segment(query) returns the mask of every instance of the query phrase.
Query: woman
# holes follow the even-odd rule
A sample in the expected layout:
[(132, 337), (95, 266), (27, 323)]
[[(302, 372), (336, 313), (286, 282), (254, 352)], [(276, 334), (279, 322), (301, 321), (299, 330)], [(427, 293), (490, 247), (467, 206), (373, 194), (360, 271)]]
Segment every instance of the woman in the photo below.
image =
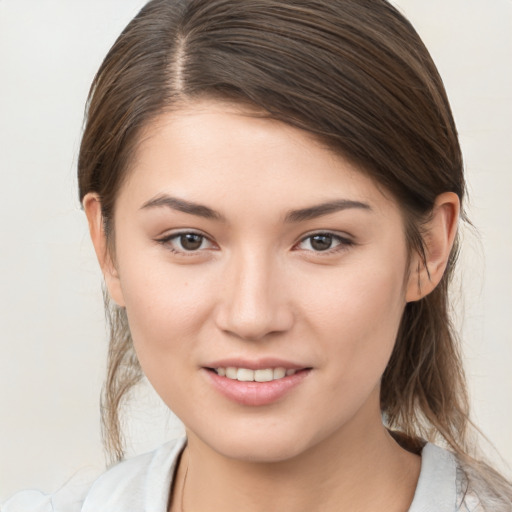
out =
[[(469, 427), (467, 399), (460, 359), (448, 315), (448, 285), (457, 252), (457, 225), (465, 188), (459, 144), (446, 95), (435, 66), (411, 25), (384, 1), (155, 1), (149, 2), (118, 39), (100, 69), (92, 88), (79, 161), (80, 194), (107, 289), (111, 328), (109, 371), (103, 405), (107, 446), (115, 460), (123, 457), (118, 411), (121, 400), (144, 373), (165, 402), (183, 421), (188, 436), (151, 454), (117, 464), (84, 493), (64, 505), (57, 494), (47, 509), (186, 511), (283, 509), (288, 510), (511, 510), (511, 485), (484, 464), (472, 459), (466, 434)], [(425, 441), (444, 443), (448, 451)]]

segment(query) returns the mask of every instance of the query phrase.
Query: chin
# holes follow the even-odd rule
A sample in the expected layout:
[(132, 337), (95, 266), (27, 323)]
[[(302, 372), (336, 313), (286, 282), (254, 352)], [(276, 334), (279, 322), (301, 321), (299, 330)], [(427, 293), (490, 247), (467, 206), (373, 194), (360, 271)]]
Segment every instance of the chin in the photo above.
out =
[(250, 442), (237, 442), (229, 441), (224, 445), (216, 447), (218, 453), (228, 458), (246, 462), (257, 463), (276, 463), (288, 461), (299, 456), (306, 448), (290, 441), (278, 440), (270, 440), (264, 437)]
[(240, 429), (236, 432), (231, 429), (221, 429), (210, 430), (203, 436), (199, 434), (192, 434), (187, 430), (188, 434), (200, 439), (202, 443), (223, 457), (240, 461), (258, 463), (274, 463), (288, 461), (297, 457), (304, 453), (317, 442), (302, 430), (288, 426), (284, 428), (278, 428), (274, 425), (266, 428), (250, 428)]

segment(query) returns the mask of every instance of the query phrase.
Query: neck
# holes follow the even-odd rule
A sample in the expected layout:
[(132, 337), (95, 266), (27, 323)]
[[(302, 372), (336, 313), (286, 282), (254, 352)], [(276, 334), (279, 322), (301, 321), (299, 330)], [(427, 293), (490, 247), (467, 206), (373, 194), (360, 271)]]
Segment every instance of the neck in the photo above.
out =
[(243, 510), (249, 512), (292, 510), (296, 512), (319, 510), (326, 512), (345, 510), (361, 512), (377, 510), (395, 512), (407, 511), (411, 503), (419, 474), (420, 458), (403, 450), (391, 437), (378, 419), (378, 424), (363, 429), (346, 427), (343, 432), (338, 432), (296, 457), (282, 461), (265, 463), (230, 459), (214, 451), (191, 433), (187, 447), (178, 470), (171, 512), (211, 512), (216, 511), (231, 512)]

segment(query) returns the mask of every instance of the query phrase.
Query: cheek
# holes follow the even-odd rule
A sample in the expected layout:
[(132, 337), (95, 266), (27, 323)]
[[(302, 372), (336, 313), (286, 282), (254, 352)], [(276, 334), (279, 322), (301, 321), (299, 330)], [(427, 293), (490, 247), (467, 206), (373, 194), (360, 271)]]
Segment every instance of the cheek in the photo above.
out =
[(173, 266), (161, 258), (138, 258), (133, 251), (131, 256), (126, 257), (120, 270), (121, 282), (131, 333), (136, 351), (143, 368), (148, 377), (160, 368), (166, 368), (168, 364), (175, 364), (177, 356), (190, 357), (193, 353), (198, 332), (207, 321), (211, 307), (209, 300), (213, 283), (202, 276), (198, 268)]
[(330, 278), (328, 282), (314, 281), (301, 289), (308, 289), (308, 301), (303, 310), (307, 312), (306, 317), (319, 333), (319, 340), (324, 342), (323, 354), (330, 357), (339, 371), (338, 383), (342, 381), (347, 385), (370, 379), (378, 380), (385, 369), (393, 348), (405, 304), (403, 281), (405, 257), (402, 264), (399, 260), (396, 265), (382, 264), (373, 258), (364, 264), (355, 265), (348, 269), (342, 270)]
[[(306, 319), (309, 323), (308, 329), (316, 334), (316, 353), (321, 364), (321, 392), (317, 391), (310, 401), (310, 414), (314, 417), (324, 417), (323, 429), (327, 432), (347, 423), (363, 409), (372, 417), (379, 413), (378, 387), (392, 352), (404, 306), (403, 275), (400, 268), (376, 265), (363, 265), (361, 272), (354, 268), (349, 272), (341, 272), (328, 283), (310, 283)], [(325, 397), (320, 401), (319, 396)]]
[(199, 345), (200, 333), (209, 317), (209, 307), (205, 297), (208, 293), (200, 279), (195, 279), (182, 272), (160, 271), (154, 267), (151, 272), (140, 272), (136, 270), (130, 275), (130, 279), (123, 282), (127, 315), (135, 351), (143, 372), (153, 387), (171, 410), (181, 415), (183, 410), (187, 410), (188, 397), (190, 396), (190, 375), (196, 368)]

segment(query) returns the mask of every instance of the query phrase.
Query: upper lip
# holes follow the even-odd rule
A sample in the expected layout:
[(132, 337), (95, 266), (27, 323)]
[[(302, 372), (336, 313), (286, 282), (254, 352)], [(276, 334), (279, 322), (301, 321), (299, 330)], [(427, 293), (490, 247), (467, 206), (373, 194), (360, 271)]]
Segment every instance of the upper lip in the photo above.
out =
[(293, 369), (297, 370), (306, 368), (310, 368), (310, 366), (278, 358), (267, 358), (249, 359), (234, 358), (220, 359), (204, 365), (205, 368), (225, 368), (230, 367), (251, 369), (253, 370), (273, 368), (278, 368)]

